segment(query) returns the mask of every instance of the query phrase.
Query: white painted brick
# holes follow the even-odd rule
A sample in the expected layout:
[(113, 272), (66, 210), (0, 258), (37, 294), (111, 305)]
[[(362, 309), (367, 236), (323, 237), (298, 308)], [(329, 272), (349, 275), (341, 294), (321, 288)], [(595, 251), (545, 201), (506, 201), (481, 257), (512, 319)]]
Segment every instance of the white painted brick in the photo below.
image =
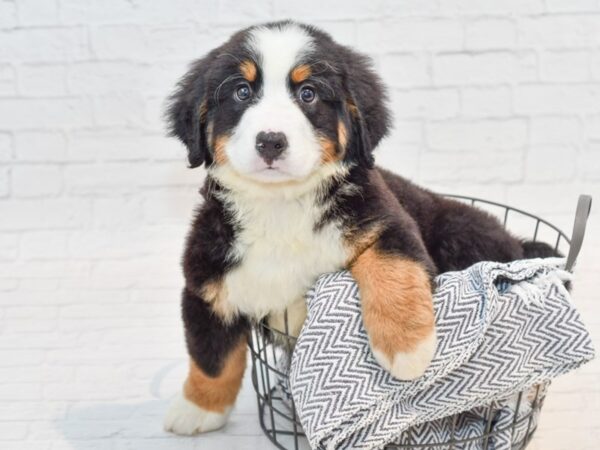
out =
[(12, 421), (10, 422), (6, 422), (0, 423), (0, 434), (2, 438), (8, 441), (12, 441), (25, 439), (28, 433), (28, 422), (20, 422)]
[(89, 57), (86, 29), (78, 27), (71, 28), (21, 28), (9, 31), (0, 31), (0, 45), (3, 49), (0, 55), (0, 60), (7, 61), (31, 61), (41, 62), (77, 60)]
[(216, 20), (217, 2), (204, 1), (200, 3), (194, 0), (155, 0), (151, 2), (133, 3), (126, 0), (106, 0), (99, 2), (92, 0), (61, 0), (61, 21), (66, 24), (100, 24), (139, 23), (143, 24), (154, 23), (165, 23), (169, 24), (190, 21), (214, 24)]
[(518, 113), (533, 114), (574, 113), (589, 113), (600, 112), (600, 85), (590, 84), (573, 85), (567, 84), (555, 84), (551, 85), (528, 85), (518, 86), (515, 91), (515, 111)]
[[(54, 420), (62, 418), (66, 415), (66, 404), (62, 402), (18, 401), (19, 402), (8, 402), (0, 404), (0, 417), (12, 417), (16, 420)], [(36, 371), (26, 368), (16, 368), (15, 372), (6, 372), (15, 374), (9, 379), (26, 379), (33, 374), (37, 374), (42, 375), (48, 372), (44, 370), (40, 371)], [(1, 370), (11, 370), (12, 368)], [(50, 379), (54, 379), (52, 376)]]
[(122, 21), (135, 15), (135, 6), (125, 0), (109, 0), (99, 3), (92, 0), (60, 0), (60, 18), (62, 23), (69, 24), (110, 23), (116, 21)]
[(466, 179), (471, 183), (514, 182), (520, 181), (523, 177), (523, 155), (519, 152), (494, 152), (490, 151), (486, 153), (478, 152), (476, 157), (471, 156), (467, 161), (466, 154), (462, 152), (425, 152), (421, 155), (419, 180), (425, 183), (453, 182), (460, 185)]
[(589, 145), (589, 148), (583, 153), (582, 158), (583, 175), (585, 180), (596, 181), (600, 181), (600, 141), (595, 141)]
[(57, 278), (77, 277), (87, 275), (89, 265), (83, 262), (77, 261), (51, 260), (45, 261), (32, 261), (24, 262), (20, 261), (12, 264), (0, 263), (0, 278), (9, 272), (12, 277), (27, 279), (44, 278), (52, 279)]
[(2, 233), (0, 236), (0, 260), (13, 260), (17, 257), (19, 250), (19, 239), (17, 234)]
[(97, 61), (78, 63), (70, 66), (68, 74), (68, 87), (70, 92), (77, 95), (103, 94), (116, 92), (127, 93), (134, 92), (138, 89), (140, 81), (143, 80), (143, 74), (145, 69), (143, 65), (130, 62), (104, 62)]
[(433, 78), (435, 84), (444, 85), (449, 84), (453, 85), (460, 84), (486, 84), (511, 83), (535, 80), (537, 76), (536, 57), (532, 52), (488, 52), (475, 54), (457, 53), (452, 53), (436, 55), (433, 61)]
[(192, 24), (180, 26), (145, 27), (138, 25), (130, 25), (100, 26), (92, 32), (92, 45), (96, 56), (101, 59), (121, 59), (150, 61), (171, 59), (178, 60), (188, 60), (199, 57), (197, 44), (198, 40), (190, 38), (197, 32)]
[(136, 197), (118, 197), (112, 198), (98, 198), (93, 200), (93, 222), (95, 227), (112, 229), (116, 229), (126, 227), (131, 227), (142, 222), (142, 202), (140, 198)]
[(376, 0), (367, 3), (359, 2), (349, 2), (341, 0), (333, 0), (328, 2), (324, 2), (317, 0), (307, 0), (303, 2), (274, 2), (275, 16), (290, 18), (301, 18), (301, 20), (312, 20), (317, 18), (321, 19), (325, 18), (330, 19), (353, 19), (357, 17), (365, 18), (376, 15), (379, 16), (381, 12), (382, 0)]
[(582, 191), (581, 185), (573, 182), (563, 182), (559, 183), (550, 183), (538, 184), (524, 183), (507, 186), (507, 198), (517, 200), (521, 208), (525, 210), (544, 217), (546, 215), (560, 212), (569, 211), (573, 214), (578, 196)]
[(386, 15), (395, 17), (402, 16), (432, 16), (439, 15), (440, 10), (438, 2), (424, 2), (420, 0), (384, 0), (384, 4), (382, 6), (382, 10), (386, 12)]
[(17, 157), (20, 161), (29, 162), (45, 162), (49, 161), (54, 162), (66, 160), (67, 152), (66, 153), (67, 145), (65, 137), (62, 133), (57, 132), (35, 131), (20, 131), (15, 134), (15, 144)]
[(81, 199), (80, 200), (68, 199), (46, 199), (40, 202), (34, 199), (25, 199), (23, 200), (0, 200), (0, 216), (2, 219), (0, 222), (0, 230), (20, 230), (37, 229), (70, 228), (82, 226), (90, 221), (91, 211), (89, 201)]
[(157, 191), (147, 191), (143, 193), (142, 203), (143, 207), (144, 221), (148, 223), (190, 223), (192, 208), (200, 204), (201, 200), (200, 194), (196, 191), (187, 189), (171, 189), (168, 191), (163, 190)]
[[(259, 0), (251, 2), (239, 2), (235, 0), (222, 0), (218, 2), (218, 20), (222, 23), (234, 22), (235, 23), (242, 23), (251, 22), (251, 23), (268, 21), (272, 20), (274, 7), (271, 0)], [(285, 9), (288, 4), (283, 1), (281, 7)], [(283, 11), (283, 16), (290, 15)], [(307, 8), (311, 7), (307, 4)]]
[(503, 117), (511, 115), (511, 104), (512, 100), (511, 91), (507, 86), (496, 86), (492, 87), (466, 87), (461, 90), (461, 99), (462, 115), (469, 117)]
[(93, 100), (93, 106), (95, 122), (98, 126), (120, 126), (143, 127), (147, 124), (143, 114), (144, 104), (143, 99), (136, 95), (118, 94), (114, 95), (109, 95), (98, 97)]
[(593, 116), (586, 118), (585, 124), (586, 136), (591, 139), (600, 140), (600, 115), (596, 115), (598, 116)]
[(461, 25), (456, 21), (445, 19), (426, 19), (413, 18), (409, 19), (385, 22), (373, 21), (362, 22), (358, 23), (358, 45), (364, 50), (375, 53), (387, 51), (410, 50), (433, 50), (456, 49), (462, 47), (463, 33)]
[(69, 157), (73, 160), (90, 161), (94, 160), (107, 161), (126, 161), (156, 159), (179, 159), (182, 165), (187, 165), (184, 161), (186, 155), (185, 150), (176, 148), (179, 146), (172, 139), (168, 139), (162, 135), (146, 133), (123, 128), (106, 130), (79, 131), (71, 134), (69, 144)]
[(418, 120), (394, 120), (394, 126), (390, 136), (382, 142), (386, 143), (388, 139), (398, 142), (407, 143), (416, 143), (421, 144), (423, 141), (423, 129), (422, 122)]
[(573, 156), (574, 150), (568, 147), (559, 145), (545, 145), (541, 146), (532, 146), (527, 150), (526, 173), (525, 181), (530, 182), (554, 182), (567, 181), (572, 180), (576, 172), (576, 164), (577, 162)]
[(21, 257), (27, 260), (34, 259), (61, 259), (67, 257), (67, 243), (68, 233), (63, 231), (56, 230), (50, 231), (34, 231), (24, 232), (21, 237), (20, 252)]
[(546, 16), (527, 17), (519, 18), (518, 23), (518, 44), (527, 47), (564, 48), (575, 48), (595, 45), (599, 42), (600, 36), (600, 15), (544, 15)]
[(573, 146), (578, 144), (582, 138), (582, 128), (578, 119), (573, 117), (565, 116), (552, 116), (548, 117), (540, 116), (531, 118), (531, 144), (563, 144)]
[(2, 1), (0, 4), (0, 29), (7, 28), (13, 28), (17, 26), (17, 9), (15, 1)]
[(0, 384), (0, 400), (34, 400), (41, 397), (41, 389), (42, 387), (40, 383), (20, 383), (16, 380), (14, 381)]
[(16, 72), (13, 66), (9, 64), (0, 64), (0, 96), (13, 96), (17, 94), (17, 79)]
[(88, 164), (83, 165), (65, 167), (65, 175), (66, 189), (69, 194), (86, 195), (96, 195), (122, 193), (131, 193), (136, 189), (137, 183), (137, 178), (143, 170), (140, 164), (131, 165), (119, 164), (102, 165)]
[(0, 163), (3, 162), (10, 161), (13, 157), (13, 141), (11, 135), (4, 133), (0, 133)]
[(398, 90), (393, 92), (392, 99), (392, 106), (395, 116), (402, 119), (411, 118), (419, 118), (442, 119), (455, 117), (458, 113), (460, 108), (458, 91), (454, 89), (426, 89), (424, 90)]
[(553, 12), (576, 12), (580, 13), (585, 11), (596, 12), (598, 11), (598, 4), (597, 0), (546, 0), (546, 6), (548, 11)]
[(380, 65), (381, 75), (388, 86), (397, 87), (404, 87), (421, 86), (430, 84), (430, 77), (428, 71), (428, 60), (426, 54), (395, 54), (384, 56)]
[(3, 107), (0, 111), (0, 126), (3, 129), (21, 129), (86, 126), (92, 124), (92, 115), (90, 103), (84, 98), (59, 98), (50, 102), (44, 99), (33, 98), (31, 99), (3, 99)]
[(406, 143), (397, 142), (393, 139), (388, 139), (378, 150), (375, 155), (376, 160), (376, 164), (382, 167), (395, 167), (395, 172), (410, 179), (415, 179), (418, 175), (420, 152), (421, 148), (419, 145)]
[(50, 25), (58, 23), (58, 0), (45, 0), (41, 2), (37, 0), (19, 0), (18, 5), (18, 17), (20, 26), (45, 25)]
[(7, 197), (10, 192), (10, 187), (11, 175), (9, 167), (0, 167), (0, 197)]
[(514, 21), (509, 18), (492, 18), (474, 19), (467, 22), (465, 26), (465, 46), (469, 49), (477, 50), (500, 49), (513, 48), (516, 42), (516, 25)]
[(70, 234), (68, 246), (70, 255), (74, 258), (97, 259), (124, 258), (124, 259), (143, 256), (151, 253), (154, 246), (156, 246), (158, 236), (143, 232), (138, 229), (134, 231), (118, 231), (117, 230), (97, 230), (75, 231)]
[(51, 196), (59, 194), (62, 189), (62, 171), (60, 167), (46, 165), (42, 166), (36, 165), (28, 166), (17, 166), (13, 167), (11, 176), (12, 180), (12, 191), (15, 197), (28, 197)]
[(507, 0), (500, 2), (493, 0), (440, 0), (441, 8), (443, 12), (453, 13), (457, 13), (465, 15), (492, 14), (532, 14), (544, 12), (544, 5), (542, 0)]
[(484, 153), (493, 150), (516, 150), (523, 149), (527, 141), (528, 126), (526, 121), (521, 119), (509, 119), (505, 120), (452, 121), (436, 122), (427, 125), (426, 129), (427, 141), (432, 149), (441, 150), (454, 150), (477, 151)]
[(30, 97), (39, 96), (64, 96), (67, 94), (66, 83), (66, 76), (67, 70), (65, 65), (31, 64), (27, 64), (19, 67), (19, 91), (21, 95)]
[(16, 290), (19, 285), (19, 280), (15, 279), (6, 278), (2, 278), (1, 280), (0, 278), (0, 291), (3, 291), (4, 294), (6, 294), (6, 291), (12, 291)]
[(593, 52), (590, 57), (591, 61), (590, 63), (591, 69), (591, 75), (595, 81), (600, 81), (600, 52)]
[(540, 64), (541, 68), (541, 77), (543, 81), (558, 82), (585, 81), (590, 79), (589, 62), (590, 58), (588, 53), (584, 51), (555, 51), (551, 52), (545, 52), (541, 54)]

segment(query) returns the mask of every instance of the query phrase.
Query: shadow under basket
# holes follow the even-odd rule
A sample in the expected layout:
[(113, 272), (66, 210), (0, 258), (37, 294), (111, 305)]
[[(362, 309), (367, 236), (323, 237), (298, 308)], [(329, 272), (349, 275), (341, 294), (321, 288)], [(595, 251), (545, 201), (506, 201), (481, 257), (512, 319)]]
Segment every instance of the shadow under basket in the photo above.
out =
[[(386, 445), (385, 449), (425, 449), (446, 450), (471, 449), (492, 450), (502, 443), (502, 447), (514, 450), (525, 449), (535, 433), (548, 384), (535, 386), (509, 399), (449, 416), (435, 421), (411, 427), (402, 433), (395, 443)], [(253, 327), (249, 343), (252, 360), (252, 382), (257, 398), (259, 419), (262, 430), (277, 448), (287, 450), (310, 449), (286, 385), (286, 369), (296, 338), (288, 333), (287, 316), (284, 316), (284, 330), (278, 330), (268, 326), (264, 321)], [(587, 219), (591, 206), (591, 197), (580, 196), (571, 239), (556, 226), (530, 213), (498, 203), (476, 198), (448, 195), (456, 200), (470, 204), (497, 216), (503, 225), (515, 235), (524, 239), (549, 243), (555, 250), (567, 256), (567, 271), (572, 269), (582, 244)]]

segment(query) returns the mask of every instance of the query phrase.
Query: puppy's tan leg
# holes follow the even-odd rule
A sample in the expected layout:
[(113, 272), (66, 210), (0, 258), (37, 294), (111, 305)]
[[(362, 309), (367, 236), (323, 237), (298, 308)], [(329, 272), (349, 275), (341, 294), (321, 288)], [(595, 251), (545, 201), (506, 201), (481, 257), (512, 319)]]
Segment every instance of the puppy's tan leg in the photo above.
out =
[(430, 277), (423, 265), (415, 261), (398, 255), (384, 253), (370, 246), (356, 258), (351, 267), (351, 272), (359, 286), (363, 311), (363, 319), (375, 359), (395, 377), (402, 380), (412, 380), (422, 375), (433, 357), (436, 346), (435, 324)]
[(188, 435), (205, 432), (221, 428), (226, 422), (231, 409), (239, 392), (246, 365), (246, 351), (247, 347), (245, 338), (241, 338), (239, 342), (224, 360), (222, 369), (218, 375), (212, 376), (206, 374), (191, 358), (188, 376), (185, 382), (182, 394), (173, 401), (165, 419), (164, 426), (167, 431), (171, 431), (177, 434)]

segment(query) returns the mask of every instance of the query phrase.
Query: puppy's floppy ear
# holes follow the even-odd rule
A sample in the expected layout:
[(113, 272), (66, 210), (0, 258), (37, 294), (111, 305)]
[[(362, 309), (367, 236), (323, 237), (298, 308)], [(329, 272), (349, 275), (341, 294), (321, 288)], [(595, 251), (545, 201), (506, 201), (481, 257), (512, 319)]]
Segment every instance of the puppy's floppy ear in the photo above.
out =
[(346, 160), (355, 161), (370, 168), (374, 165), (373, 151), (383, 137), (387, 135), (391, 122), (391, 116), (387, 104), (387, 95), (383, 84), (380, 78), (372, 69), (372, 61), (366, 56), (359, 54), (348, 48), (344, 48), (345, 76), (345, 81), (347, 96), (345, 107), (351, 124), (351, 138), (346, 155)]
[(213, 52), (203, 58), (193, 63), (188, 71), (179, 82), (175, 91), (170, 97), (166, 115), (169, 126), (170, 135), (175, 136), (186, 145), (188, 152), (188, 158), (191, 168), (198, 167), (205, 163), (210, 166), (212, 159), (208, 147), (207, 132), (207, 117), (208, 107), (206, 87), (207, 74), (215, 57)]

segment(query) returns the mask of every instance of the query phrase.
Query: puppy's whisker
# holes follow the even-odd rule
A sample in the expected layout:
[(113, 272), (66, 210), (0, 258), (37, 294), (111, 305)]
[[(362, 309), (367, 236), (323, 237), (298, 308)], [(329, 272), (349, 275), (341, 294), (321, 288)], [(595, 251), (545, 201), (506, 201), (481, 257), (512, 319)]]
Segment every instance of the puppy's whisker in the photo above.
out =
[(232, 54), (227, 52), (223, 52), (218, 56), (219, 58), (224, 57), (229, 57), (233, 59), (237, 62), (241, 64), (242, 62), (242, 60), (236, 56)]
[(219, 105), (219, 100), (220, 92), (223, 86), (227, 83), (234, 80), (239, 79), (244, 79), (244, 78), (241, 74), (237, 73), (230, 75), (223, 80), (217, 87), (215, 91), (214, 98), (215, 103)]
[(320, 85), (327, 89), (331, 95), (335, 97), (335, 91), (328, 81), (327, 83), (325, 79), (318, 77), (313, 77), (312, 79), (315, 83)]

